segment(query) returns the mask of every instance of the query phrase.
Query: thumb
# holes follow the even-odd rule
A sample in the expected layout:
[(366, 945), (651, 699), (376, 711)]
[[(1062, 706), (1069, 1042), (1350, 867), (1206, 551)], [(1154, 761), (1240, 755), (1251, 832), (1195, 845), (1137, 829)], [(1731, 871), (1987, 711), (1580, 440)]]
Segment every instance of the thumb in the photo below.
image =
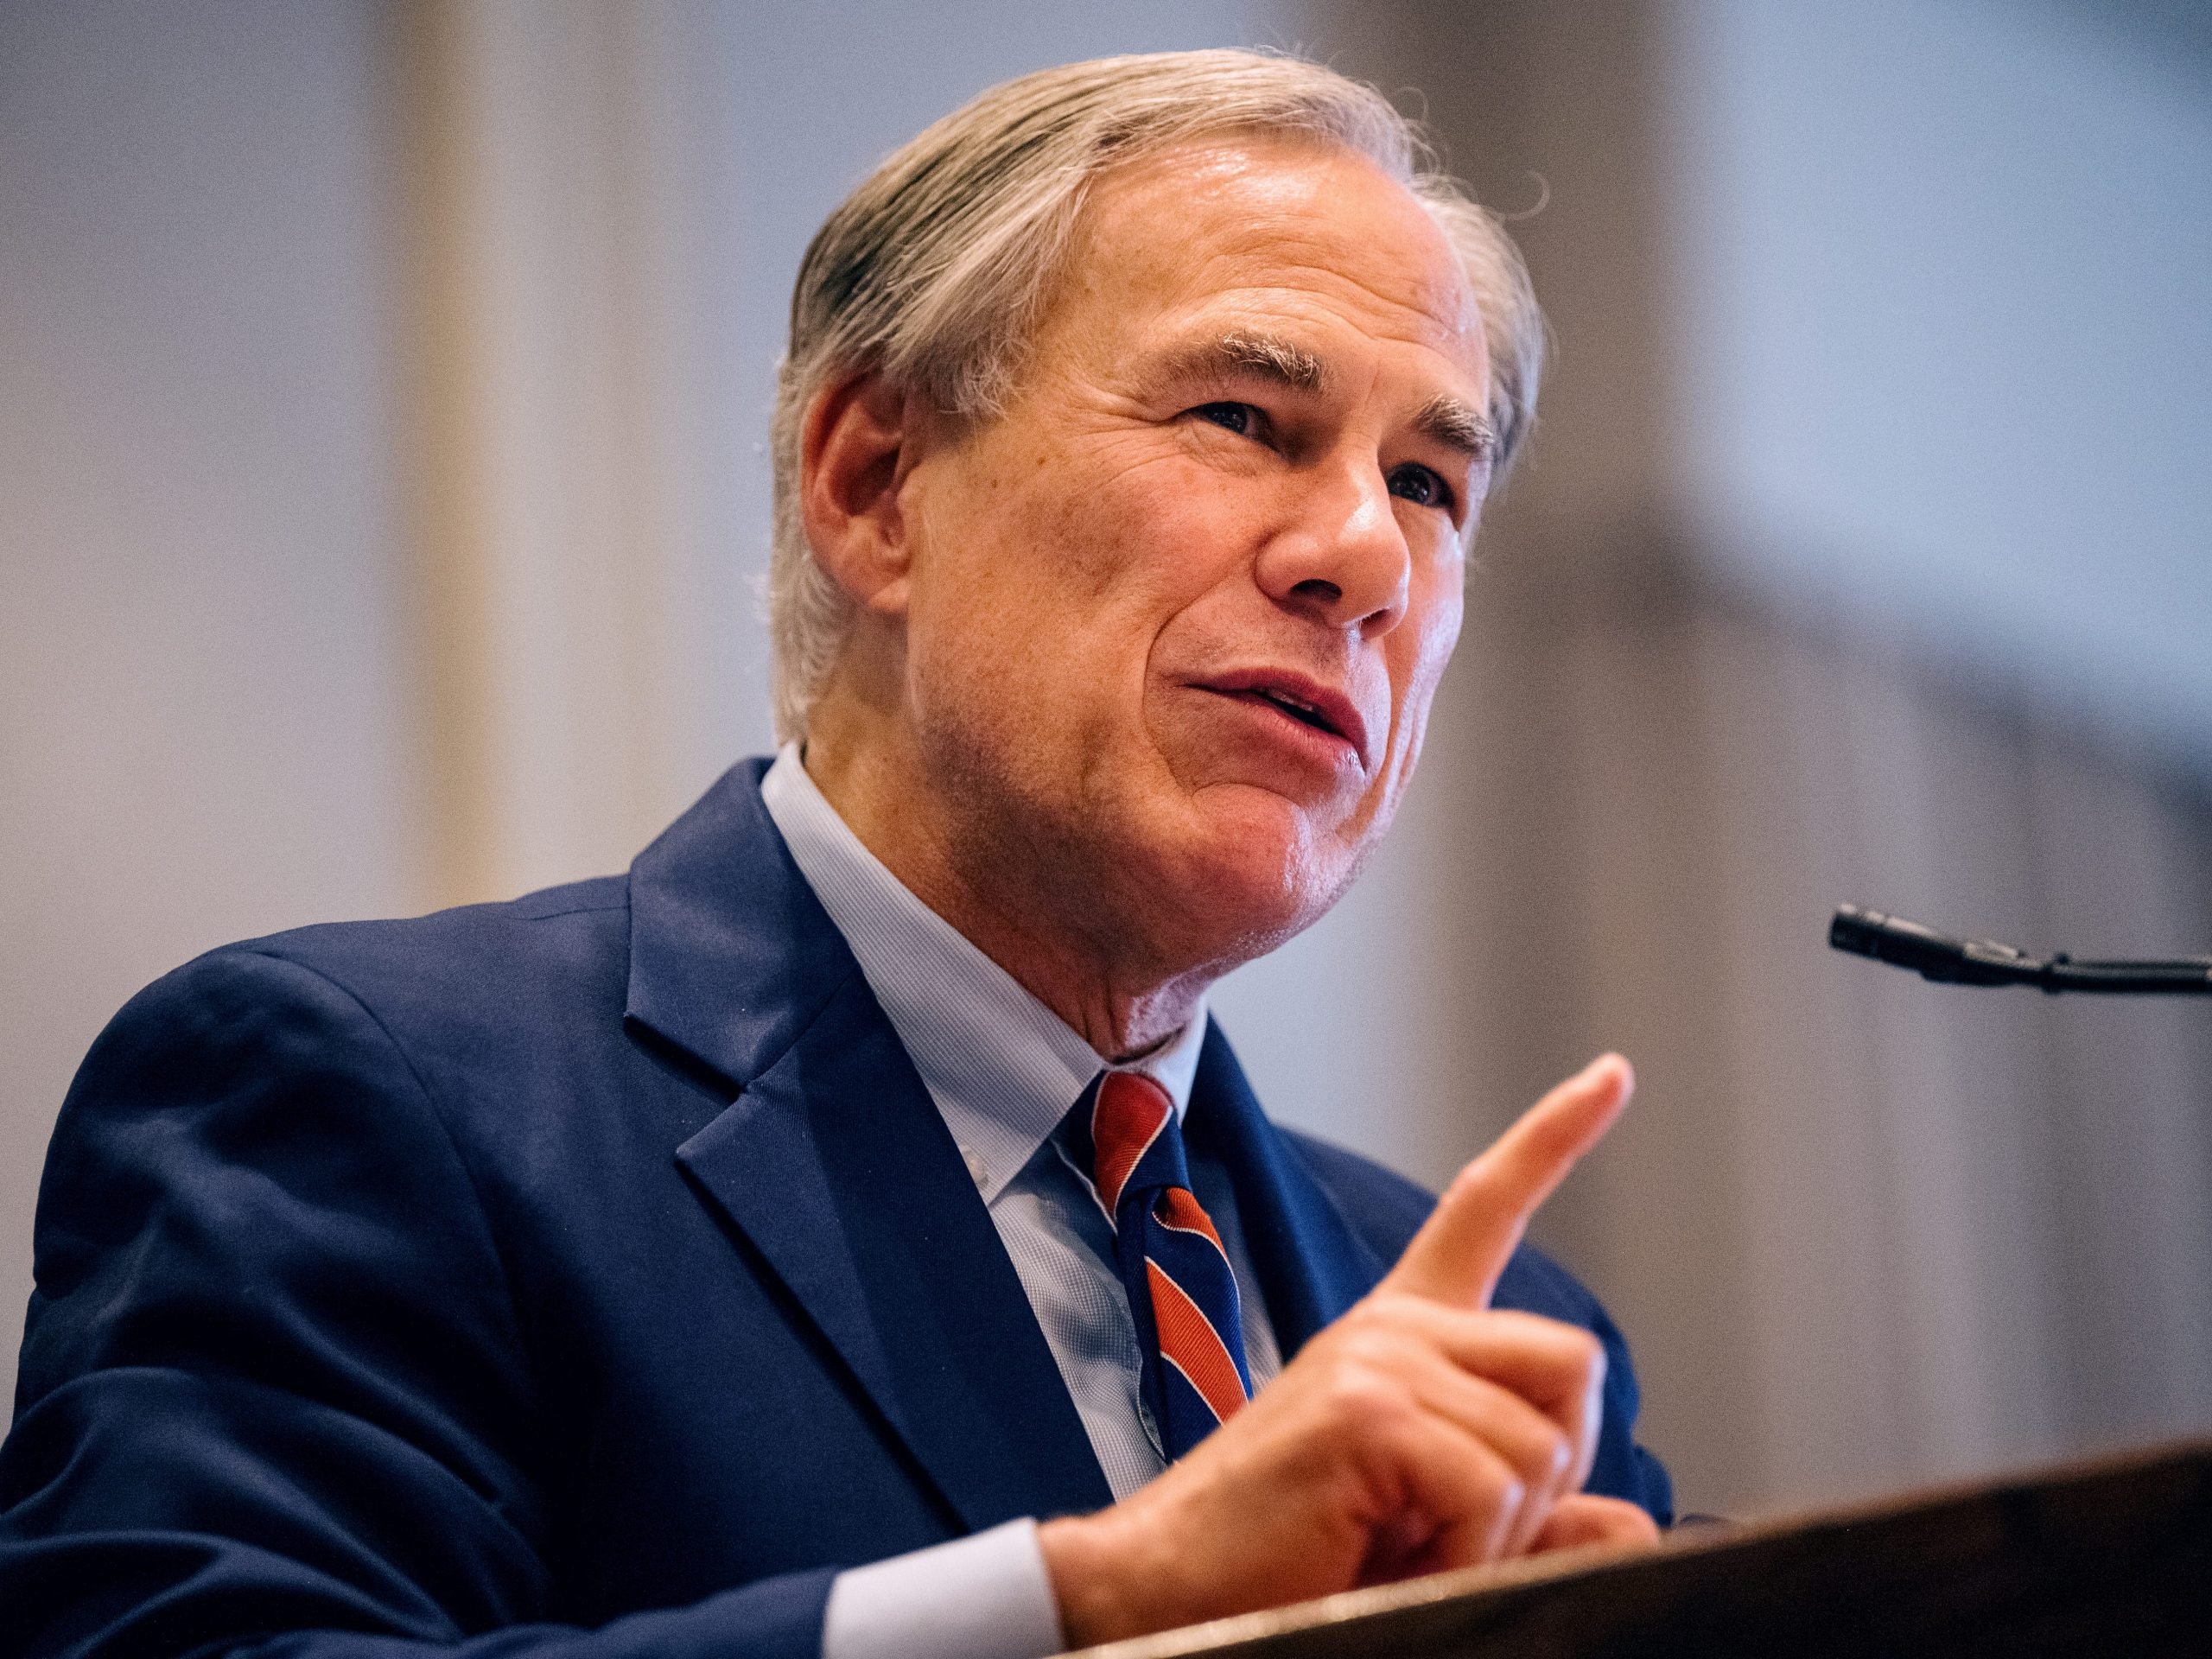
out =
[(1618, 1548), (1656, 1547), (1661, 1539), (1658, 1529), (1649, 1513), (1625, 1500), (1578, 1491), (1560, 1499), (1529, 1547), (1529, 1554), (1595, 1546)]
[(1459, 1173), (1380, 1287), (1466, 1306), (1487, 1306), (1497, 1281), (1534, 1213), (1585, 1153), (1605, 1135), (1633, 1092), (1633, 1072), (1625, 1058), (1607, 1053), (1548, 1093)]

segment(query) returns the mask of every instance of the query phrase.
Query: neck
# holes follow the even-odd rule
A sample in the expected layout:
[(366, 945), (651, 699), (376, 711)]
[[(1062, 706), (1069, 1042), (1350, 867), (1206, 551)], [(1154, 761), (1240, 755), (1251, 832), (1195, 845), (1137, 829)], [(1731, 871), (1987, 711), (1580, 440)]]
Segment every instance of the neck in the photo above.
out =
[(1217, 970), (1211, 965), (1185, 966), (1147, 960), (1139, 929), (1068, 916), (1060, 887), (1003, 836), (979, 848), (898, 744), (866, 741), (831, 707), (817, 707), (810, 721), (802, 759), (810, 779), (862, 843), (901, 882), (1109, 1060), (1136, 1059), (1173, 1037), (1187, 1024)]

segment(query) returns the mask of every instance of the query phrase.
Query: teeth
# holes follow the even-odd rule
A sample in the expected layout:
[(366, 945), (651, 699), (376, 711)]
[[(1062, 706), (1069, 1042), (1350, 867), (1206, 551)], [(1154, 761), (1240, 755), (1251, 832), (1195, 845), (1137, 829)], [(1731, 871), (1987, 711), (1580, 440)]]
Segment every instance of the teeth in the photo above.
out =
[(1317, 708), (1288, 695), (1270, 690), (1262, 690), (1259, 695), (1305, 723), (1325, 728), (1327, 725)]

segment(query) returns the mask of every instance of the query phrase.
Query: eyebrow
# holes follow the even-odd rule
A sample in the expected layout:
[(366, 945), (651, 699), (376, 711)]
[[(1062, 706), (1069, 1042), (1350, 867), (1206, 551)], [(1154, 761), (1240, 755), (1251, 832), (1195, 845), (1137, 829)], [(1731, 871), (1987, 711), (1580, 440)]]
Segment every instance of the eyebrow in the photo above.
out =
[[(1294, 391), (1312, 393), (1325, 390), (1330, 377), (1324, 360), (1308, 350), (1275, 336), (1238, 330), (1201, 343), (1179, 353), (1169, 366), (1175, 378), (1196, 379), (1238, 374), (1255, 375)], [(1415, 429), (1432, 441), (1479, 461), (1492, 456), (1497, 448), (1495, 429), (1483, 412), (1451, 394), (1439, 394), (1424, 405), (1413, 420)]]
[(1298, 392), (1317, 392), (1325, 388), (1328, 377), (1323, 362), (1311, 352), (1274, 336), (1241, 331), (1226, 334), (1178, 353), (1169, 367), (1177, 378), (1199, 378), (1239, 373), (1256, 375)]
[(1414, 416), (1414, 428), (1436, 442), (1459, 451), (1478, 461), (1493, 456), (1497, 444), (1494, 427), (1484, 415), (1460, 399), (1445, 393), (1432, 398)]

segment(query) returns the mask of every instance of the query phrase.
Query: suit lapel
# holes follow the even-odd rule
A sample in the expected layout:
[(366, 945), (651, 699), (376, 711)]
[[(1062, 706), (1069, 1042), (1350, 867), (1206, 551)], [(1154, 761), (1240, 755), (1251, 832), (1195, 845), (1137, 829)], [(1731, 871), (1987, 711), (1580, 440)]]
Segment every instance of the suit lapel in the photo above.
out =
[(1266, 1119), (1219, 1026), (1209, 1025), (1185, 1120), (1192, 1141), (1220, 1160), (1230, 1179), (1246, 1245), (1283, 1359), (1289, 1360), (1310, 1338), (1342, 1314), (1380, 1281), (1388, 1266), (1359, 1236), (1288, 1141)]
[(760, 762), (734, 771), (633, 865), (630, 1020), (684, 1049), (737, 1086), (737, 1099), (676, 1154), (710, 1202), (751, 1241), (961, 1522), (977, 1529), (1015, 1516), (1090, 1510), (1110, 1502), (1110, 1493), (1006, 1251), (943, 1121), (841, 938), (797, 870), (759, 798)]

